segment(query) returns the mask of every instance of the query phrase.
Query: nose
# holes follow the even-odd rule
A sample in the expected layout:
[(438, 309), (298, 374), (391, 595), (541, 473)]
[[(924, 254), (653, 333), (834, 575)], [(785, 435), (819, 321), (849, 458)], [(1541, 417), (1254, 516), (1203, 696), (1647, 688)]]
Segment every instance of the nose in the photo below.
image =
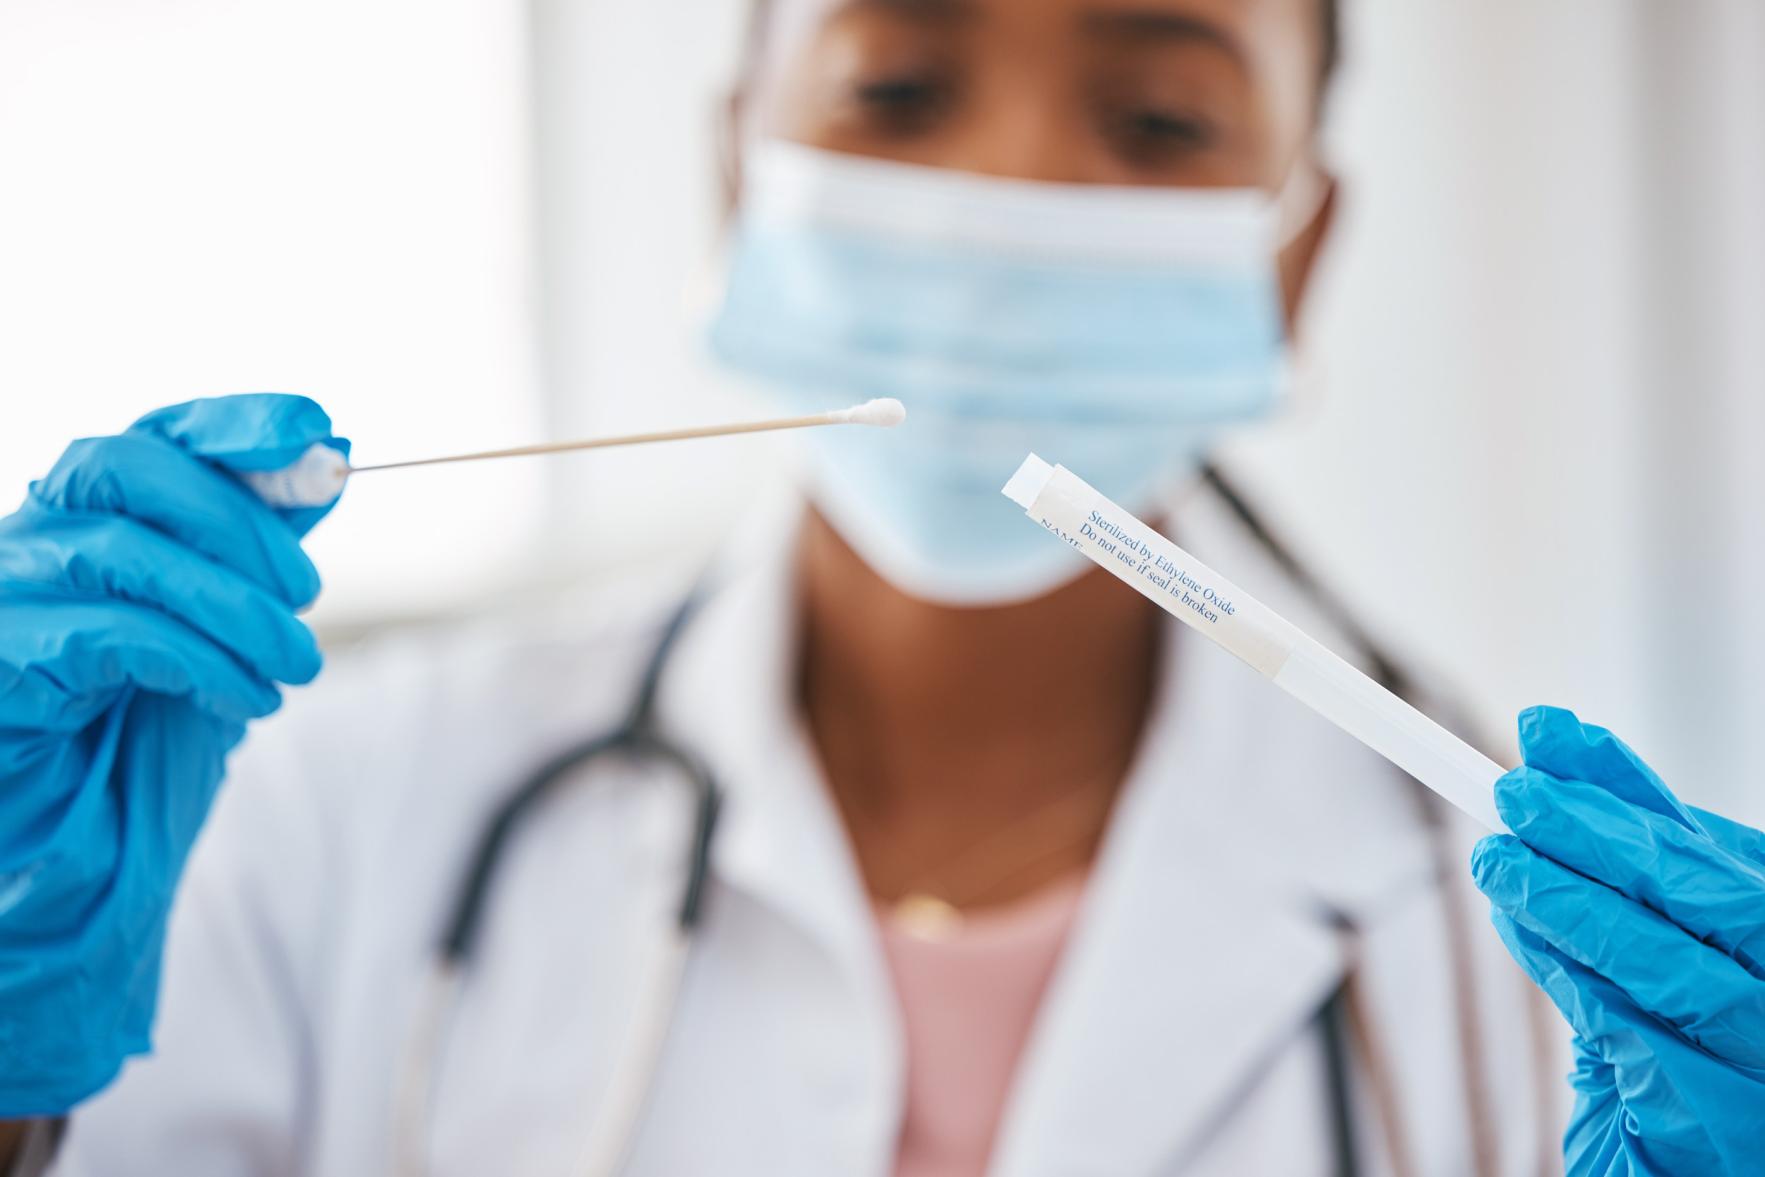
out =
[(1087, 182), (1102, 178), (1090, 174), (1083, 145), (1075, 140), (1069, 112), (1062, 112), (1054, 100), (1057, 88), (1032, 78), (995, 77), (977, 93), (958, 134), (951, 136), (938, 162), (945, 167), (994, 176), (1052, 182)]
[(1019, 114), (1005, 126), (995, 124), (967, 137), (944, 166), (991, 176), (1050, 182), (1083, 182), (1086, 178), (1070, 157), (1056, 148), (1046, 126)]

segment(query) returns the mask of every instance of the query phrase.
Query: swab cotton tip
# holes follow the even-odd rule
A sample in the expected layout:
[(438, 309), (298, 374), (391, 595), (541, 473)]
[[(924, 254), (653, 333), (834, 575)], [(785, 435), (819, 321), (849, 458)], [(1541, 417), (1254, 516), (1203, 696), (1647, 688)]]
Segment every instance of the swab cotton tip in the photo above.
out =
[(906, 407), (896, 398), (876, 398), (842, 411), (836, 415), (839, 422), (884, 427), (891, 427), (901, 424), (906, 418)]
[(239, 473), (238, 477), (268, 505), (277, 508), (319, 507), (330, 503), (342, 493), (350, 471), (346, 460), (341, 452), (321, 442), (311, 445), (295, 463), (277, 470)]

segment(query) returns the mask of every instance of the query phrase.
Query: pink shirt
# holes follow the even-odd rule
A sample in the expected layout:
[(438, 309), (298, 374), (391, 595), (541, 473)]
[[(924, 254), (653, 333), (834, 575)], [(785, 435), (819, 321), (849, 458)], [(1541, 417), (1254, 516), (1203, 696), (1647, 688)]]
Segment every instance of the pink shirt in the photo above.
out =
[(964, 918), (959, 927), (932, 937), (884, 911), (881, 916), (882, 943), (902, 1014), (906, 1049), (906, 1095), (895, 1177), (982, 1177), (1016, 1069), (1044, 994), (1079, 907), (1084, 879), (1075, 875), (1013, 904)]

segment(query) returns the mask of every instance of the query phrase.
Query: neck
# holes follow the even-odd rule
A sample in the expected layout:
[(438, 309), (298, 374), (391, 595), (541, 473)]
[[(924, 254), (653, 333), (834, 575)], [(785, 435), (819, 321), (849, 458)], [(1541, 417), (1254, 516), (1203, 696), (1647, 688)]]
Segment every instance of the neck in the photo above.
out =
[[(1001, 901), (1088, 863), (1140, 735), (1156, 677), (1159, 621), (1155, 609), (1097, 569), (1036, 600), (1001, 608), (949, 608), (910, 597), (877, 576), (822, 520), (812, 515), (799, 553), (804, 615), (800, 696), (811, 732), (872, 892), (887, 899), (947, 882), (952, 903)], [(988, 857), (996, 859), (1003, 882), (986, 881)], [(981, 896), (954, 894), (965, 887)]]

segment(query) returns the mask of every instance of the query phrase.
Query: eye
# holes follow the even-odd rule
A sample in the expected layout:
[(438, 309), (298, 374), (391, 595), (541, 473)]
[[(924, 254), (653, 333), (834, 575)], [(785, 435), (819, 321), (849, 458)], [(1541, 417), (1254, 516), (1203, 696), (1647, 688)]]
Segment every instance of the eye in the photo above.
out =
[(1123, 158), (1136, 164), (1150, 166), (1179, 160), (1214, 147), (1220, 138), (1217, 126), (1205, 117), (1178, 110), (1146, 105), (1128, 105), (1105, 112), (1104, 119), (1107, 137)]
[(908, 133), (925, 129), (948, 111), (952, 104), (954, 88), (946, 78), (926, 73), (884, 77), (860, 82), (854, 87), (853, 98), (866, 116), (885, 129), (900, 133)]

